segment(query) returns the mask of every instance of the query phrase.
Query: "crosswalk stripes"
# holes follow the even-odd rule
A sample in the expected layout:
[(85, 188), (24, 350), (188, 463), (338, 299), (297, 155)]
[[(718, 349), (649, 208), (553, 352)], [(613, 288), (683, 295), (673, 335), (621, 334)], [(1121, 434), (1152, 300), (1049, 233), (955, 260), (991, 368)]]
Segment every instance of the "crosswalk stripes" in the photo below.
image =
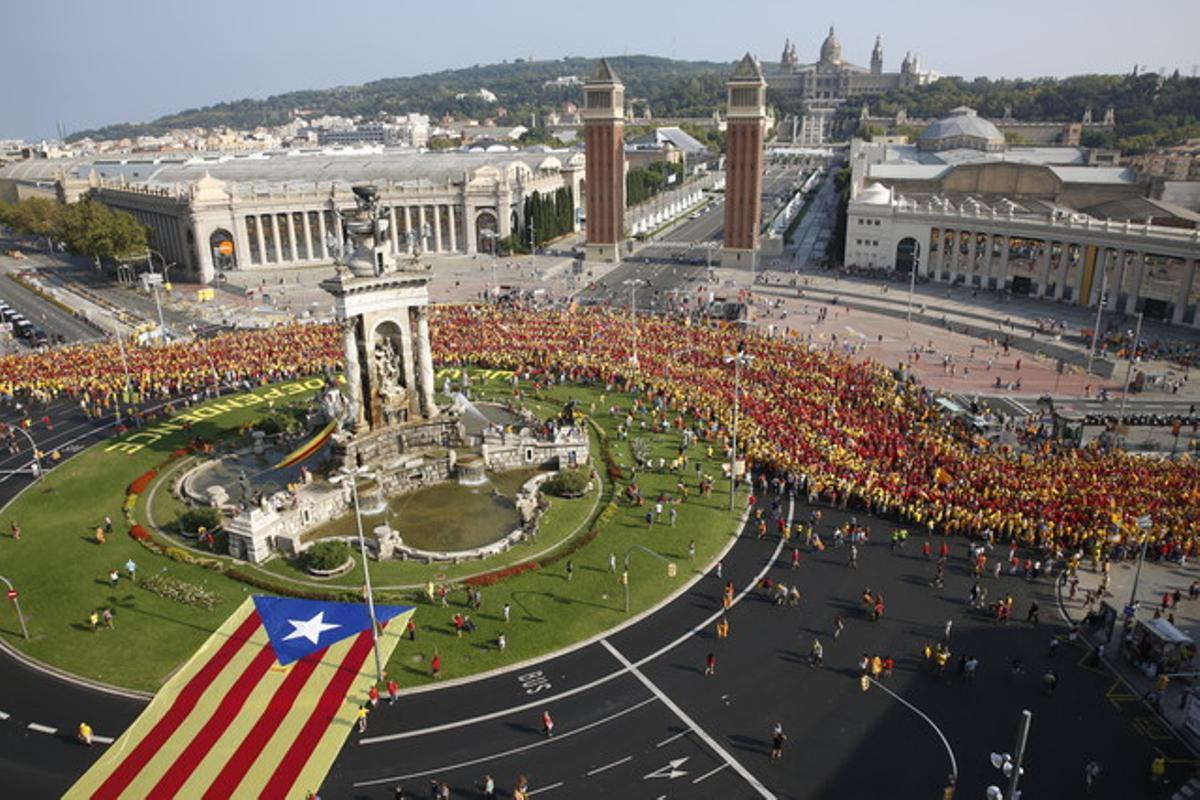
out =
[(1191, 800), (1200, 797), (1200, 777), (1192, 777), (1189, 781), (1181, 786), (1172, 796), (1171, 800)]

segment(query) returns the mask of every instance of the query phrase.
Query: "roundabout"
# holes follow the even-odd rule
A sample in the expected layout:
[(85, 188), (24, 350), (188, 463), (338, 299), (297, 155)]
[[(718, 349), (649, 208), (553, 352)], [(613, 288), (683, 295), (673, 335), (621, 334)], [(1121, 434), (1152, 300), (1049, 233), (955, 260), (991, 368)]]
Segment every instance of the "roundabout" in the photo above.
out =
[[(626, 322), (616, 314), (440, 309), (430, 328), (441, 381), (469, 388), (471, 401), (512, 402), (542, 421), (554, 419), (568, 403), (585, 418), (595, 485), (578, 498), (553, 498), (535, 536), (485, 561), (432, 564), (369, 558), (378, 603), (416, 607), (415, 627), (395, 644), (385, 671), (401, 685), (400, 711), (374, 711), (366, 731), (351, 736), (323, 787), (336, 795), (385, 796), (397, 783), (417, 791), (436, 778), (466, 792), (486, 773), (514, 785), (525, 774), (536, 793), (599, 797), (644, 786), (656, 795), (793, 797), (934, 794), (955, 774), (960, 786), (990, 783), (984, 753), (1005, 749), (1023, 707), (1036, 719), (1024, 787), (1040, 795), (1073, 796), (1088, 761), (1145, 763), (1165, 747), (1179, 773), (1192, 756), (1169, 739), (1148, 741), (1126, 711), (1103, 701), (1109, 680), (1066, 646), (1055, 656), (1046, 641), (1067, 631), (1051, 619), (1053, 581), (1004, 574), (987, 584), (992, 598), (1012, 596), (1013, 622), (1002, 626), (965, 600), (973, 582), (965, 541), (995, 540), (992, 558), (1043, 559), (1061, 571), (1074, 555), (1138, 536), (1131, 521), (1150, 510), (1156, 542), (1190, 549), (1195, 466), (1146, 462), (1097, 451), (991, 450), (940, 420), (924, 392), (884, 371), (794, 343), (664, 320), (643, 320), (640, 359), (630, 362)], [(165, 487), (208, 447), (242, 451), (260, 417), (310, 405), (327, 380), (297, 376), (173, 412), (62, 462), (5, 508), (0, 524), (24, 532), (0, 542), (0, 554), (26, 602), (31, 639), (5, 625), (7, 644), (90, 680), (153, 691), (253, 593), (361, 602), (361, 567), (318, 582), (281, 555), (256, 564), (167, 538), (154, 530), (186, 511)], [(724, 495), (734, 401), (742, 411), (738, 457), (752, 469), (754, 501)], [(1142, 775), (1112, 771), (1098, 796), (1147, 796)], [(891, 659), (895, 672), (863, 692), (857, 666), (864, 656)], [(135, 709), (88, 715), (102, 738), (121, 731)], [(945, 671), (932, 667), (921, 651), (941, 641), (954, 653)], [(923, 541), (949, 550), (943, 576), (917, 548)], [(1040, 672), (1053, 667), (1063, 675), (1057, 694), (1041, 695)], [(758, 591), (762, 579), (793, 588), (791, 603)], [(859, 605), (864, 584), (887, 610), (872, 617)], [(114, 625), (88, 626), (88, 614), (101, 607), (113, 613)], [(888, 546), (897, 526), (913, 532), (909, 549)], [(841, 530), (871, 528), (863, 541), (839, 544)], [(777, 722), (786, 736), (781, 760), (770, 757)], [(1042, 625), (1019, 622), (1035, 601), (1043, 608)], [(740, 390), (726, 357), (745, 354)], [(543, 711), (557, 720), (554, 737), (539, 735)], [(824, 665), (811, 665), (815, 639), (824, 643)]]

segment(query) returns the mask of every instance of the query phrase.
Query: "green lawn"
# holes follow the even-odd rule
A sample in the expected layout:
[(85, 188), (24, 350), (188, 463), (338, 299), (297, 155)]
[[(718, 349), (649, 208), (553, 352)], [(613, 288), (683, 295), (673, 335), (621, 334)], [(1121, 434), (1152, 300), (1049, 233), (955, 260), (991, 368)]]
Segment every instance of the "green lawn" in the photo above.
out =
[[(0, 513), (0, 532), (17, 520), (23, 538), (0, 537), (0, 565), (19, 590), (32, 639), (24, 642), (11, 608), (0, 616), (0, 636), (32, 656), (72, 672), (130, 688), (155, 690), (253, 589), (214, 570), (180, 563), (152, 552), (128, 536), (121, 508), (127, 486), (147, 469), (160, 468), (189, 435), (175, 430), (129, 454), (110, 442), (97, 445), (52, 471)], [(665, 565), (640, 551), (632, 555), (630, 593), (632, 614), (651, 606), (684, 582), (693, 569), (709, 562), (727, 541), (735, 523), (724, 492), (700, 499), (693, 461), (684, 472), (692, 497), (680, 505), (677, 526), (645, 524), (643, 509), (622, 505), (594, 540), (572, 555), (574, 580), (566, 581), (565, 560), (483, 589), (483, 608), (470, 613), (480, 629), (464, 639), (455, 638), (450, 617), (465, 606), (465, 591), (454, 590), (448, 610), (418, 601), (416, 642), (402, 641), (388, 667), (408, 685), (428, 680), (426, 665), (435, 647), (441, 653), (444, 677), (459, 677), (544, 654), (600, 632), (626, 619), (622, 586), (607, 564), (610, 551), (620, 559), (635, 543), (656, 551), (679, 564), (677, 577), (668, 578)], [(372, 578), (377, 585), (420, 584), (440, 573), (447, 580), (504, 566), (543, 550), (553, 541), (586, 526), (597, 500), (596, 495), (572, 501), (554, 500), (537, 542), (493, 559), (455, 566), (372, 562)], [(164, 599), (132, 585), (123, 575), (114, 590), (106, 575), (132, 557), (140, 574), (161, 573), (205, 587), (221, 599), (214, 610), (206, 611)], [(550, 413), (572, 396), (584, 411), (616, 404), (628, 410), (631, 398), (578, 387), (555, 387), (540, 398), (539, 412)], [(237, 429), (268, 409), (265, 402), (242, 408), (230, 408), (194, 423), (191, 436), (238, 435)], [(622, 419), (604, 411), (592, 417), (611, 443), (616, 461), (627, 466), (633, 462), (628, 443), (617, 440), (616, 429)], [(650, 507), (660, 491), (674, 496), (677, 475), (639, 473), (638, 481)], [(673, 458), (678, 452), (679, 434), (637, 432), (634, 437), (648, 440), (652, 457)], [(161, 526), (181, 510), (163, 487), (155, 493), (153, 513)], [(104, 606), (114, 609), (115, 628), (92, 633), (85, 621), (91, 611)], [(261, 574), (279, 579), (301, 578), (299, 571), (276, 559)], [(92, 531), (108, 514), (117, 527), (104, 545), (93, 543)], [(472, 389), (478, 397), (511, 393), (508, 383), (483, 384), (481, 377)], [(411, 602), (418, 592), (383, 591), (381, 602)], [(280, 396), (276, 403), (303, 400), (312, 389)], [(499, 614), (504, 603), (512, 603), (512, 621), (504, 627)], [(499, 653), (494, 641), (503, 627), (508, 639), (508, 650)], [(335, 583), (351, 587), (361, 585), (357, 572)], [(688, 541), (696, 540), (696, 562), (687, 560)], [(719, 463), (705, 462), (704, 472), (720, 474)], [(703, 447), (694, 446), (689, 456), (704, 457)], [(260, 397), (279, 388), (255, 390)]]

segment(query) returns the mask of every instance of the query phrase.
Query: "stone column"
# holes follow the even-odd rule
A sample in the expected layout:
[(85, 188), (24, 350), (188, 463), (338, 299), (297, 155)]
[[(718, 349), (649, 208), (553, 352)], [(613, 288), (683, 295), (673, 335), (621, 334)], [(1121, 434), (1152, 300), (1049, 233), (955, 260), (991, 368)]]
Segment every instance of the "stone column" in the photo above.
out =
[(251, 266), (249, 240), (245, 214), (233, 215), (232, 222), (232, 228), (235, 238), (235, 261), (237, 269), (245, 269)]
[(312, 244), (311, 225), (308, 209), (301, 211), (302, 217), (302, 231), (305, 242), (305, 252), (309, 260), (316, 260), (317, 256)]
[(407, 395), (409, 419), (417, 419), (421, 413), (421, 397), (418, 390), (414, 360), (414, 337), (412, 323), (407, 307), (403, 313), (403, 321), (398, 325), (401, 337), (401, 349), (400, 353), (404, 377), (403, 380)]
[(390, 236), (391, 240), (391, 252), (396, 255), (399, 251), (398, 233), (396, 207), (394, 205), (389, 207)]
[(346, 373), (349, 401), (354, 411), (354, 419), (353, 426), (355, 430), (362, 430), (366, 424), (365, 412), (362, 394), (362, 380), (356, 332), (356, 318), (341, 322), (344, 352), (346, 361)]
[(1041, 297), (1045, 297), (1049, 275), (1049, 265), (1052, 241), (1048, 240), (1043, 240), (1043, 251), (1041, 255), (1038, 270), (1038, 288), (1036, 296)]
[(1109, 285), (1109, 296), (1112, 301), (1109, 305), (1110, 310), (1121, 311), (1120, 304), (1120, 297), (1122, 292), (1126, 270), (1126, 262), (1130, 251), (1122, 249), (1117, 254), (1118, 262), (1115, 274), (1115, 281)]
[(455, 210), (456, 206), (453, 204), (446, 205), (449, 231), (449, 248), (451, 252), (458, 252), (457, 235), (455, 217)]
[(1190, 295), (1190, 290), (1195, 278), (1197, 263), (1194, 258), (1186, 261), (1181, 272), (1179, 286), (1177, 290), (1175, 306), (1173, 311), (1172, 322), (1181, 325)]
[(318, 221), (318, 233), (320, 240), (320, 246), (321, 258), (328, 261), (329, 257), (328, 244), (326, 240), (328, 234), (325, 219), (325, 213), (323, 209), (318, 209), (317, 213)]
[(290, 256), (289, 261), (298, 261), (300, 258), (300, 251), (297, 245), (296, 232), (294, 221), (294, 212), (288, 211), (286, 215), (286, 223), (289, 236), (290, 250)]
[(419, 250), (423, 252), (428, 250), (428, 244), (425, 233), (425, 227), (427, 223), (425, 212), (425, 205), (422, 204), (417, 206), (418, 215), (417, 222), (417, 232), (419, 239)]
[(265, 248), (265, 240), (263, 230), (263, 219), (262, 215), (255, 215), (256, 223), (255, 233), (257, 246), (259, 255), (259, 265), (265, 265), (268, 263)]
[(1142, 285), (1144, 276), (1145, 260), (1145, 254), (1138, 251), (1135, 255), (1134, 275), (1132, 288), (1126, 301), (1125, 314), (1132, 315), (1137, 313), (1137, 303)]
[(406, 242), (406, 251), (409, 255), (413, 254), (415, 249), (414, 232), (414, 225), (411, 212), (412, 210), (411, 206), (405, 206), (401, 208), (405, 218)]
[(443, 249), (442, 239), (441, 210), (442, 206), (436, 203), (433, 207), (433, 221), (432, 225), (433, 229), (434, 251), (440, 253)]
[(424, 413), (427, 418), (437, 417), (438, 411), (435, 398), (434, 375), (428, 321), (428, 308), (424, 306), (419, 306), (412, 309), (415, 315), (416, 326), (415, 341), (415, 354), (417, 361), (418, 385)]
[(1009, 281), (1009, 256), (1011, 244), (1011, 238), (1007, 235), (1000, 236), (1001, 246), (1000, 264), (997, 287), (1002, 290), (1008, 287)]
[(344, 256), (348, 256), (348, 253), (343, 252), (346, 248), (346, 237), (341, 216), (335, 213), (333, 218), (334, 222), (334, 232), (339, 246), (339, 250)]
[(465, 242), (465, 252), (473, 255), (477, 253), (477, 234), (475, 226), (474, 210), (468, 205), (464, 204), (463, 209), (464, 230)]
[(1054, 295), (1054, 300), (1059, 300), (1063, 297), (1064, 289), (1070, 269), (1070, 243), (1064, 241), (1061, 244), (1061, 249)]
[(278, 215), (274, 213), (268, 214), (271, 224), (271, 230), (276, 259), (275, 263), (282, 263), (283, 258), (278, 221)]

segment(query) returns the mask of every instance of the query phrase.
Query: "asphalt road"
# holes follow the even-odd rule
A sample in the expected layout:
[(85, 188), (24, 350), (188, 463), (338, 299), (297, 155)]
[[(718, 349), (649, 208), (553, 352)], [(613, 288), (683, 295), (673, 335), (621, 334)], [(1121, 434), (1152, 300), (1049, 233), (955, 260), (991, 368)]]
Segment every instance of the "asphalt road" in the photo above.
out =
[[(1190, 772), (1193, 756), (1162, 730), (1139, 704), (1111, 700), (1115, 679), (1105, 670), (1082, 666), (1084, 653), (1066, 644), (1051, 658), (1047, 646), (1051, 636), (1065, 634), (1048, 580), (1032, 583), (1013, 577), (985, 581), (993, 598), (1008, 592), (1016, 597), (1016, 620), (1023, 620), (1033, 598), (1042, 606), (1040, 626), (1015, 621), (1002, 628), (964, 603), (970, 584), (964, 543), (955, 538), (945, 589), (930, 588), (933, 566), (919, 555), (920, 537), (911, 538), (905, 551), (891, 552), (883, 523), (859, 517), (873, 528), (872, 543), (860, 548), (858, 567), (847, 566), (847, 547), (803, 555), (797, 571), (774, 535), (760, 541), (744, 533), (724, 561), (724, 576), (743, 589), (768, 565), (773, 579), (799, 585), (805, 597), (798, 608), (778, 607), (755, 594), (746, 595), (730, 612), (731, 637), (719, 642), (711, 631), (723, 582), (710, 573), (659, 613), (570, 654), (470, 684), (413, 694), (373, 715), (368, 733), (351, 736), (322, 791), (340, 797), (389, 797), (397, 784), (420, 796), (433, 779), (448, 781), (456, 797), (482, 797), (475, 784), (488, 772), (507, 790), (523, 774), (539, 797), (755, 798), (940, 797), (952, 767), (944, 736), (959, 771), (959, 797), (981, 797), (987, 784), (1002, 781), (987, 761), (992, 751), (1012, 751), (1021, 709), (1034, 712), (1022, 786), (1029, 797), (1082, 797), (1084, 765), (1093, 758), (1105, 768), (1092, 798), (1162, 798)], [(951, 665), (964, 653), (980, 659), (977, 678), (964, 678), (954, 667), (935, 675), (918, 654), (922, 645), (940, 639), (947, 619), (953, 620)], [(897, 660), (896, 674), (881, 688), (859, 689), (857, 662), (863, 653), (890, 655)], [(1171, 785), (1150, 787), (1144, 778), (1157, 747), (1171, 759)], [(888, 609), (882, 622), (870, 622), (858, 599), (865, 584), (884, 594)], [(781, 761), (769, 759), (772, 727), (779, 721), (789, 737)], [(1040, 677), (1049, 666), (1060, 671), (1060, 687), (1052, 697), (1042, 692)], [(825, 667), (810, 667), (808, 653), (814, 636), (825, 646)], [(550, 710), (557, 726), (551, 739), (539, 731), (542, 709)], [(845, 632), (835, 641), (830, 631), (835, 614), (846, 618)], [(716, 676), (702, 674), (708, 652), (717, 654)], [(825, 509), (824, 532), (847, 516)], [(1027, 664), (1024, 674), (1013, 676), (1008, 665), (1017, 656)], [(562, 577), (547, 573), (548, 590)], [(800, 502), (795, 513), (806, 518), (809, 510)]]
[[(42, 259), (36, 254), (31, 254), (27, 260), (16, 261), (0, 256), (4, 264), (4, 274), (0, 279), (0, 299), (19, 312), (35, 325), (41, 328), (49, 335), (59, 334), (67, 341), (87, 341), (102, 338), (97, 330), (52, 303), (48, 302), (8, 277), (9, 272), (38, 267)], [(25, 346), (24, 339), (15, 340)]]

